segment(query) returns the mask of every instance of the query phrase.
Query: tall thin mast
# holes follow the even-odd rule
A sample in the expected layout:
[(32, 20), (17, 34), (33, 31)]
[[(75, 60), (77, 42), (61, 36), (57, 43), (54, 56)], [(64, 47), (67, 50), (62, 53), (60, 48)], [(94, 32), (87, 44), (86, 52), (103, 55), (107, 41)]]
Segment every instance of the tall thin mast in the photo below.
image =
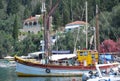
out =
[(46, 13), (45, 0), (42, 0), (42, 10), (41, 11), (43, 15), (43, 21), (44, 33), (44, 51), (45, 53), (44, 58), (47, 60), (45, 62), (47, 65), (48, 61), (47, 62), (48, 55), (48, 48), (47, 44), (48, 46), (47, 41), (48, 43), (47, 38), (47, 34), (46, 30), (47, 30), (46, 17)]
[(99, 37), (99, 29), (98, 16), (98, 5), (96, 5), (96, 45), (98, 52), (100, 52), (100, 48)]
[(46, 13), (45, 0), (42, 0), (42, 8), (41, 9), (43, 21), (42, 28), (44, 30), (43, 41), (41, 41), (42, 47), (42, 51), (45, 51), (45, 25), (46, 27), (45, 21)]
[(88, 23), (87, 25), (88, 21), (88, 15), (87, 11), (88, 13), (87, 6), (87, 0), (85, 4), (86, 4), (86, 50), (88, 47)]
[[(42, 10), (44, 17), (43, 15), (44, 23), (44, 36), (45, 46), (45, 50), (44, 48), (45, 54), (46, 64), (47, 64), (49, 60), (49, 56), (51, 55), (51, 44), (50, 41), (51, 43), (50, 36), (50, 17), (54, 12), (58, 5), (61, 0), (57, 0), (56, 4), (52, 7), (51, 8), (49, 12), (47, 13), (49, 14), (46, 14), (45, 1), (46, 0), (42, 0)], [(52, 1), (51, 0), (51, 2), (52, 2)]]

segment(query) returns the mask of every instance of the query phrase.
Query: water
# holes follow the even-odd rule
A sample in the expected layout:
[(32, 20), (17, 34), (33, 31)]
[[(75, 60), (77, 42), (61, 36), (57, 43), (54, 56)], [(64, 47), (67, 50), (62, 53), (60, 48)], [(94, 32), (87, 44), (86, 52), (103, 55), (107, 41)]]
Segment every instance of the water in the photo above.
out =
[[(0, 81), (81, 81), (81, 77), (17, 77), (16, 73), (15, 72), (15, 67), (11, 67), (5, 66), (7, 67), (3, 66), (5, 67), (0, 67)], [(0, 63), (1, 65), (1, 61), (0, 59)]]

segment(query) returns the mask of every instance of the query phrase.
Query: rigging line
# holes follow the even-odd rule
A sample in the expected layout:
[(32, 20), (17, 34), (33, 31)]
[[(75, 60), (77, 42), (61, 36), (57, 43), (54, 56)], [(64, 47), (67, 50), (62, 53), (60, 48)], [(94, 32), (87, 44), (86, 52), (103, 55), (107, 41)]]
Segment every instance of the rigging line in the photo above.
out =
[(85, 9), (85, 5), (83, 9), (81, 6), (80, 6), (82, 10), (82, 15), (80, 20), (82, 20), (84, 15)]
[[(80, 7), (82, 11), (82, 14), (80, 20), (82, 20), (84, 15), (83, 15), (85, 11), (85, 5), (84, 8), (80, 5)], [(62, 0), (63, 3), (65, 6), (66, 2), (64, 0)], [(80, 8), (78, 6), (76, 7), (78, 9)], [(72, 18), (74, 16), (72, 12)], [(66, 9), (68, 11), (68, 9)], [(74, 20), (73, 18), (72, 20)], [(73, 8), (73, 5), (72, 5)], [(71, 9), (72, 9), (72, 8)], [(73, 11), (73, 10), (72, 10)]]
[(80, 28), (79, 26), (78, 29), (78, 30), (76, 39), (74, 47), (74, 54), (76, 51), (76, 46), (79, 34)]
[[(74, 51), (75, 53), (77, 43), (78, 37), (80, 31), (80, 27), (78, 27), (77, 35), (74, 46)], [(82, 11), (82, 16), (80, 20), (82, 20), (84, 15), (83, 15), (85, 11), (85, 5)], [(81, 8), (82, 10), (82, 6), (80, 6)]]
[(120, 37), (118, 36), (116, 31), (113, 33), (116, 38), (116, 39)]

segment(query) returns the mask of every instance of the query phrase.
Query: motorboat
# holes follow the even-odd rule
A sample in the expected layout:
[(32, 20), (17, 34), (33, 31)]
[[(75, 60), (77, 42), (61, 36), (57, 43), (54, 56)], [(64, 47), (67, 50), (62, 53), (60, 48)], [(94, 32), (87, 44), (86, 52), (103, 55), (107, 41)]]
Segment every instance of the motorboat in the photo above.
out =
[[(119, 70), (119, 63), (110, 63), (106, 64), (97, 64), (96, 67), (97, 72), (95, 73), (94, 74), (91, 70), (89, 73), (83, 75), (82, 77), (82, 81), (120, 81)], [(110, 68), (104, 69), (100, 67), (107, 67), (105, 66), (110, 66)]]

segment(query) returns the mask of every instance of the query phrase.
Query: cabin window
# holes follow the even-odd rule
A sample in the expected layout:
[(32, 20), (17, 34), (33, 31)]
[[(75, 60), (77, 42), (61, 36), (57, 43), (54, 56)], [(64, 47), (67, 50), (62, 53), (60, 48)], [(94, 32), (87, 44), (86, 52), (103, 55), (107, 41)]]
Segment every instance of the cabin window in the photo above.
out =
[(89, 54), (86, 52), (80, 52), (80, 56), (87, 56)]
[(39, 54), (39, 59), (42, 59), (42, 54)]
[(84, 52), (84, 56), (87, 56), (89, 54), (86, 52)]
[(95, 54), (92, 54), (92, 58), (95, 58)]
[(80, 56), (83, 56), (83, 52), (80, 52)]

